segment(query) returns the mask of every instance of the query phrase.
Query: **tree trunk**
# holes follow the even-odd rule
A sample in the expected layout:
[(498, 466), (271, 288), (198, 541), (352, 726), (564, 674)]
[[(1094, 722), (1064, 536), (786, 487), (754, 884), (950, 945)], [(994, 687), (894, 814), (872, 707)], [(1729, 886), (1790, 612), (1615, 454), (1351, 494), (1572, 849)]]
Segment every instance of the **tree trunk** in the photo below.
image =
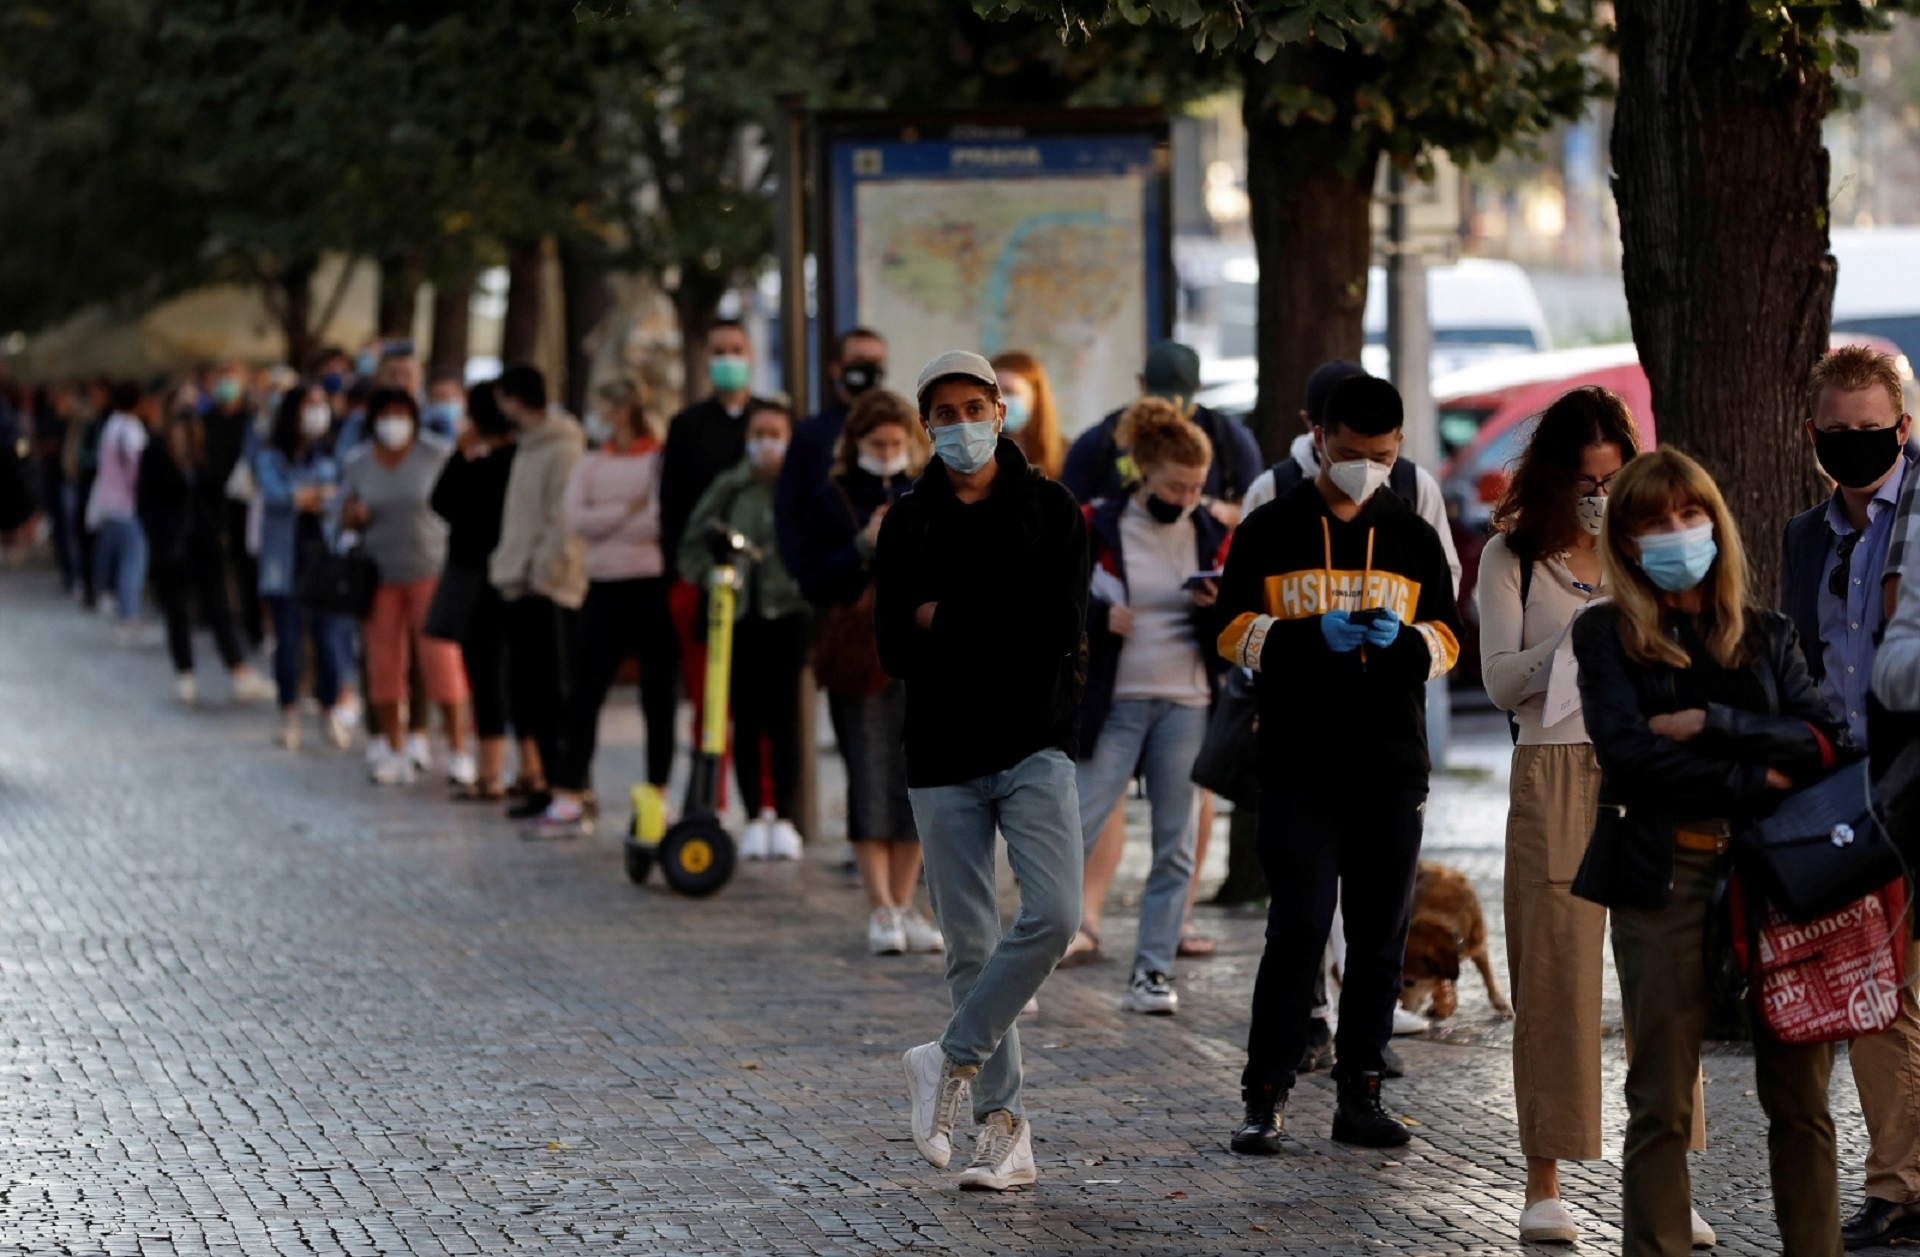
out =
[(592, 239), (568, 238), (560, 243), (560, 260), (564, 289), (566, 403), (574, 415), (584, 414), (591, 382), (594, 354), (589, 342), (614, 303), (606, 280), (608, 261), (605, 249)]
[(413, 334), (419, 282), (419, 269), (412, 259), (402, 254), (384, 256), (379, 259), (380, 285), (377, 309), (377, 333), (383, 339), (410, 339)]
[(689, 262), (681, 265), (678, 284), (672, 294), (682, 341), (683, 406), (708, 395), (706, 336), (727, 286), (723, 278), (701, 269), (697, 264)]
[(1753, 33), (1749, 0), (1620, 0), (1618, 14), (1620, 82), (1612, 147), (1626, 289), (1634, 338), (1647, 373), (1660, 440), (1696, 456), (1715, 478), (1741, 526), (1759, 600), (1774, 602), (1781, 528), (1788, 517), (1817, 499), (1820, 490), (1799, 424), (1809, 412), (1808, 374), (1827, 346), (1836, 266), (1828, 251), (1827, 204), (1829, 165), (1821, 125), (1834, 100), (1830, 76), (1766, 74), (1764, 61), (1742, 49)]
[(509, 288), (503, 321), (501, 357), (504, 366), (533, 362), (538, 353), (542, 306), (544, 254), (541, 241), (518, 242), (509, 248)]
[(303, 258), (294, 260), (281, 269), (274, 284), (276, 290), (268, 304), (279, 316), (285, 345), (285, 360), (297, 370), (305, 371), (317, 346), (312, 321), (312, 279), (318, 267), (317, 259)]
[(1370, 212), (1378, 149), (1355, 154), (1352, 121), (1344, 110), (1330, 122), (1281, 121), (1267, 94), (1282, 85), (1311, 82), (1337, 101), (1352, 101), (1354, 86), (1370, 73), (1367, 60), (1352, 52), (1307, 44), (1283, 48), (1268, 64), (1246, 60), (1244, 105), (1250, 223), (1259, 269), (1257, 301), (1258, 398), (1251, 425), (1269, 460), (1278, 459), (1300, 427), (1297, 420), (1308, 377), (1316, 366), (1333, 359), (1359, 360), (1372, 245)]
[(460, 373), (463, 379), (469, 351), (470, 329), (470, 308), (473, 278), (469, 275), (456, 279), (448, 279), (436, 284), (433, 305), (429, 369), (434, 372), (449, 371)]

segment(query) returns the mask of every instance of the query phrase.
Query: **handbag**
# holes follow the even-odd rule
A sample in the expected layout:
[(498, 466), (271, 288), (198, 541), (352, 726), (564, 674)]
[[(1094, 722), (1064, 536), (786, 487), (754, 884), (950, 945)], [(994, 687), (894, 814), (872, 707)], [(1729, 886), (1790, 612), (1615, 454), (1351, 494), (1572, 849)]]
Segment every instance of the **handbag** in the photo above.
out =
[(486, 573), (477, 568), (448, 565), (443, 570), (437, 582), (424, 619), (423, 630), (425, 636), (457, 642), (465, 638), (476, 606), (487, 581)]
[(1242, 668), (1230, 669), (1209, 713), (1207, 729), (1190, 775), (1193, 783), (1240, 806), (1255, 806), (1260, 790), (1256, 725), (1258, 713), (1254, 682)]
[[(815, 644), (813, 667), (818, 684), (829, 693), (846, 697), (872, 697), (885, 691), (892, 682), (879, 660), (874, 614), (875, 598), (873, 582), (869, 580), (859, 596), (849, 603), (835, 603), (824, 611)], [(861, 527), (858, 514), (843, 487), (834, 485), (857, 529)]]
[(1791, 920), (1806, 922), (1851, 904), (1906, 872), (1902, 859), (1876, 815), (1867, 762), (1860, 759), (1832, 771), (1820, 781), (1787, 794), (1770, 816), (1754, 821), (1736, 836), (1735, 847), (1740, 865), (1765, 893), (1768, 900)]
[(379, 579), (378, 566), (356, 542), (341, 551), (327, 549), (315, 554), (299, 576), (296, 591), (299, 602), (312, 611), (364, 619), (370, 613)]
[(1809, 920), (1793, 920), (1765, 897), (1751, 894), (1743, 878), (1736, 875), (1729, 888), (1734, 955), (1762, 1021), (1773, 1036), (1785, 1043), (1808, 1044), (1855, 1039), (1879, 1033), (1893, 1023), (1899, 1011), (1904, 980), (1907, 896), (1905, 878), (1896, 878), (1855, 901)]

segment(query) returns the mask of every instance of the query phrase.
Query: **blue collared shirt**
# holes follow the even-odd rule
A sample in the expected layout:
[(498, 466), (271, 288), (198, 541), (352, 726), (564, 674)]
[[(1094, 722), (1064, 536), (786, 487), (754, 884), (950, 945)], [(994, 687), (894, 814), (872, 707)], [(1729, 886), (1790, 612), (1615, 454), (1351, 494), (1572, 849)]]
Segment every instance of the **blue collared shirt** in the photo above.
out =
[(1841, 542), (1858, 532), (1846, 516), (1838, 489), (1828, 503), (1826, 520), (1830, 533), (1818, 596), (1818, 616), (1825, 673), (1819, 690), (1837, 719), (1844, 720), (1857, 747), (1866, 745), (1866, 701), (1870, 688), (1874, 653), (1885, 621), (1881, 588), (1900, 492), (1909, 467), (1904, 457), (1897, 462), (1894, 472), (1868, 502), (1868, 527), (1852, 545), (1843, 597), (1832, 595), (1828, 575), (1838, 567)]

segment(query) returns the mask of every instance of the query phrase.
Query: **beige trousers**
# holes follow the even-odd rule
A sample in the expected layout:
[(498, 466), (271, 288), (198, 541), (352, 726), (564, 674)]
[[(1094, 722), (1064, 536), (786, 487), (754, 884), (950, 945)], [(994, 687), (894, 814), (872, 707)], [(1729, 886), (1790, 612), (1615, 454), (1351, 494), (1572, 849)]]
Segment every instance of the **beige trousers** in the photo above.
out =
[[(1871, 1140), (1866, 1165), (1865, 1196), (1901, 1203), (1920, 1199), (1920, 1006), (1916, 1005), (1912, 985), (1903, 991), (1898, 1019), (1881, 1034), (1851, 1042), (1848, 1056)], [(1910, 983), (1920, 970), (1920, 944), (1908, 942), (1906, 965)]]
[[(1601, 774), (1590, 743), (1563, 745), (1520, 745), (1513, 751), (1504, 884), (1505, 927), (1510, 986), (1515, 1012), (1513, 1069), (1521, 1148), (1526, 1155), (1556, 1160), (1595, 1160), (1601, 1157), (1601, 1008), (1606, 909), (1573, 895), (1570, 888), (1592, 834)], [(1705, 1148), (1705, 1107), (1696, 1086), (1691, 1148)]]

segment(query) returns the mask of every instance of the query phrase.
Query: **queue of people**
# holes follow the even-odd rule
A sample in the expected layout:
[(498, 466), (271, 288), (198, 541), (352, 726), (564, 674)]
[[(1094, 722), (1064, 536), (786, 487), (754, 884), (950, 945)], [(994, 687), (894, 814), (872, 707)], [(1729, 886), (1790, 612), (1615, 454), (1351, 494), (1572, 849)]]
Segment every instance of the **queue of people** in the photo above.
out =
[[(587, 426), (551, 405), (540, 373), (523, 366), (465, 392), (395, 350), (360, 381), (335, 352), (279, 387), (261, 425), (238, 367), (169, 394), (121, 384), (44, 397), (61, 471), (61, 577), (137, 641), (149, 574), (165, 616), (180, 700), (198, 702), (190, 638), (196, 611), (243, 702), (278, 699), (281, 745), (298, 749), (305, 679), (330, 745), (349, 746), (365, 700), (371, 780), (401, 786), (434, 768), (426, 718), (438, 712), (454, 798), (500, 804), (542, 838), (585, 832), (597, 809), (592, 772), (599, 716), (622, 660), (637, 659), (648, 791), (668, 788), (681, 698), (704, 702), (704, 597), (717, 529), (738, 556), (731, 704), (745, 859), (798, 859), (803, 677), (812, 663), (848, 773), (846, 832), (867, 898), (866, 947), (875, 954), (944, 951), (953, 1016), (903, 1059), (914, 1147), (944, 1168), (976, 1128), (962, 1187), (999, 1191), (1037, 1181), (1017, 1022), (1063, 957), (1094, 949), (1131, 781), (1144, 781), (1152, 851), (1121, 1008), (1162, 1017), (1180, 1009), (1175, 967), (1213, 801), (1192, 779), (1229, 674), (1252, 688), (1258, 853), (1271, 894), (1231, 1150), (1281, 1153), (1297, 1077), (1332, 1060), (1335, 1141), (1391, 1149), (1411, 1137), (1385, 1091), (1431, 773), (1424, 694), (1459, 656), (1458, 564), (1432, 478), (1401, 456), (1405, 412), (1393, 386), (1343, 362), (1313, 373), (1302, 414), (1309, 432), (1269, 469), (1241, 426), (1196, 404), (1198, 358), (1172, 341), (1151, 348), (1133, 401), (1065, 444), (1044, 370), (1030, 355), (945, 352), (923, 367), (910, 398), (886, 389), (886, 338), (856, 327), (835, 342), (826, 408), (811, 417), (752, 391), (751, 342), (725, 320), (707, 333), (710, 394), (659, 428), (651, 391), (624, 380), (599, 389)], [(1705, 958), (1736, 836), (1838, 762), (1891, 750), (1920, 712), (1920, 583), (1903, 581), (1917, 490), (1896, 366), (1869, 348), (1839, 348), (1815, 369), (1806, 435), (1833, 494), (1784, 525), (1780, 611), (1753, 601), (1739, 524), (1711, 476), (1680, 450), (1644, 451), (1625, 403), (1598, 387), (1561, 396), (1530, 427), (1482, 557), (1476, 597), (1486, 689), (1514, 722), (1504, 890), (1518, 1151), (1526, 1166), (1519, 1239), (1564, 1244), (1581, 1238), (1558, 1169), (1601, 1155), (1601, 945), (1610, 930), (1628, 1043), (1622, 1251), (1677, 1255), (1715, 1240), (1693, 1203), (1685, 1158), (1707, 1138), (1700, 1055), (1714, 1001)], [(1920, 1007), (1903, 988), (1892, 1022), (1848, 1051), (1871, 1139), (1864, 1203), (1843, 1220), (1828, 1084), (1834, 1047), (1753, 1031), (1782, 1252), (1816, 1256), (1920, 1235)], [(1021, 901), (1010, 926), (997, 908), (995, 837), (1004, 839)], [(1324, 958), (1335, 924), (1345, 942), (1334, 1033)], [(252, 671), (253, 639), (271, 635), (272, 683)]]

